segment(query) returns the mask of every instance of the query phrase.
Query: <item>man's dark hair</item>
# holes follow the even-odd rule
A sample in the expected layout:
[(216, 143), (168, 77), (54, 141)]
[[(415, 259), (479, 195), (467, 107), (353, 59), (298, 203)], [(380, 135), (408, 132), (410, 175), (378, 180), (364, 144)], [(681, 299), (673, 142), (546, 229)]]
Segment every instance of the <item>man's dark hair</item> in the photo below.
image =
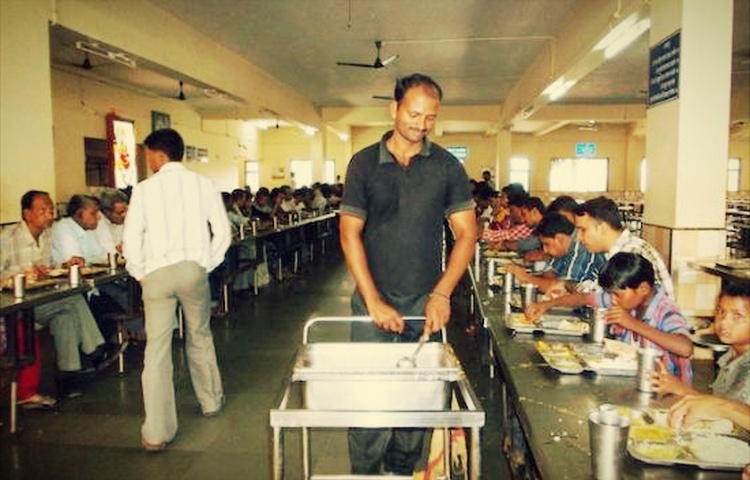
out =
[(96, 198), (91, 196), (80, 194), (76, 194), (71, 197), (68, 203), (66, 212), (68, 217), (73, 217), (80, 211), (93, 205), (94, 206), (99, 207), (99, 200)]
[(581, 216), (587, 214), (597, 220), (607, 223), (614, 229), (620, 231), (623, 229), (621, 215), (619, 211), (617, 203), (606, 197), (601, 196), (588, 200), (579, 206), (576, 211), (576, 215)]
[(21, 207), (22, 211), (26, 210), (31, 208), (34, 200), (37, 196), (49, 196), (48, 192), (36, 190), (28, 190), (21, 198)]
[(548, 205), (547, 210), (549, 212), (555, 212), (566, 211), (575, 213), (579, 206), (578, 202), (572, 197), (567, 195), (563, 195), (556, 198)]
[(523, 186), (519, 183), (512, 183), (503, 187), (501, 190), (508, 198), (509, 204), (513, 204), (517, 206), (521, 205), (517, 203), (513, 203), (518, 199), (522, 200), (529, 196)]
[(535, 234), (540, 237), (551, 238), (560, 233), (571, 236), (575, 230), (575, 226), (564, 216), (557, 212), (548, 212), (544, 216), (535, 229)]
[(151, 150), (160, 151), (166, 154), (170, 161), (181, 161), (184, 153), (184, 143), (182, 138), (177, 131), (168, 128), (154, 131), (145, 138), (144, 145)]
[(475, 196), (480, 199), (488, 200), (497, 196), (498, 192), (491, 187), (485, 183), (478, 184), (475, 192)]
[(538, 197), (528, 197), (524, 199), (522, 206), (528, 210), (537, 209), (543, 216), (546, 212), (546, 208), (542, 200)]
[(428, 76), (417, 73), (397, 79), (394, 90), (394, 98), (396, 102), (400, 104), (407, 91), (412, 88), (421, 86), (431, 90), (438, 99), (442, 101), (442, 89), (433, 79)]
[(628, 288), (634, 289), (644, 282), (653, 287), (655, 283), (655, 275), (653, 266), (650, 261), (638, 254), (627, 252), (619, 252), (612, 256), (603, 268), (599, 275), (599, 285), (608, 292), (616, 290)]
[(728, 297), (733, 297), (750, 298), (750, 282), (724, 281), (722, 285), (719, 297), (720, 298), (727, 296)]

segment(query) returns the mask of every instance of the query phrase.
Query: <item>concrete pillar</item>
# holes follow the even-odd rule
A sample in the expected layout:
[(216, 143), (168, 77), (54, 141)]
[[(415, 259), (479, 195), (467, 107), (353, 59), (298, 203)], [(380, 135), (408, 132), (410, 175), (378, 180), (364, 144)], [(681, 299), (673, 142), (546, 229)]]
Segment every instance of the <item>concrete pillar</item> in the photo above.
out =
[[(647, 114), (647, 183), (643, 224), (643, 237), (654, 245), (664, 256), (676, 284), (678, 304), (688, 313), (711, 311), (714, 305), (717, 283), (712, 279), (705, 279), (686, 264), (695, 259), (724, 256), (725, 250), (725, 215), (731, 71), (732, 27), (733, 5), (731, 0), (662, 0), (651, 3), (651, 44), (649, 108)], [(658, 79), (655, 70), (661, 67), (658, 73), (666, 75)]]

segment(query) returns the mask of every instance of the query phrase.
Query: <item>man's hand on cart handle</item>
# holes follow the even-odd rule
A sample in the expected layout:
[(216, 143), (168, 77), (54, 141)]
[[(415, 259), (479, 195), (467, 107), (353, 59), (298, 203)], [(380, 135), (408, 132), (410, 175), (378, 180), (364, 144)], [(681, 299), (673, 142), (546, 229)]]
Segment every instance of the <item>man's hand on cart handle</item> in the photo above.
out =
[(381, 300), (379, 300), (372, 305), (368, 305), (368, 310), (373, 319), (373, 322), (380, 328), (387, 331), (398, 333), (403, 333), (405, 325), (402, 316), (393, 307)]

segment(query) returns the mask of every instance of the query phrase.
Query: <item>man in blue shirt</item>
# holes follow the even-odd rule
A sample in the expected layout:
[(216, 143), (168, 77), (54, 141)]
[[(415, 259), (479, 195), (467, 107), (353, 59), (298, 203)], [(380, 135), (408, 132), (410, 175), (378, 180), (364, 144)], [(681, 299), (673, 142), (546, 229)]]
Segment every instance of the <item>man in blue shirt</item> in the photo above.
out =
[(544, 216), (537, 226), (535, 232), (539, 237), (545, 252), (552, 257), (541, 276), (535, 276), (530, 274), (522, 267), (515, 265), (508, 266), (506, 270), (514, 274), (521, 282), (536, 284), (541, 290), (545, 291), (560, 280), (568, 280), (592, 288), (596, 285), (599, 272), (606, 261), (603, 254), (589, 252), (577, 238), (575, 227), (569, 220), (560, 213), (552, 212)]

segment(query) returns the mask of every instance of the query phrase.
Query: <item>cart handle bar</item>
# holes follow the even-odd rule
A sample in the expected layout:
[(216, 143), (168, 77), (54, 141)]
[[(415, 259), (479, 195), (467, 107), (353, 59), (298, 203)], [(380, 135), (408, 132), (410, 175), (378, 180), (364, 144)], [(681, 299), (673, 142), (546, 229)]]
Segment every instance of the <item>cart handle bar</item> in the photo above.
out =
[[(317, 317), (309, 319), (304, 326), (303, 335), (303, 344), (308, 344), (309, 329), (315, 324), (321, 322), (372, 322), (373, 318), (370, 316), (351, 316), (345, 317)], [(402, 320), (411, 321), (415, 320), (424, 322), (427, 318), (423, 316), (404, 316)], [(446, 343), (446, 331), (444, 326), (441, 330), (441, 343)]]

